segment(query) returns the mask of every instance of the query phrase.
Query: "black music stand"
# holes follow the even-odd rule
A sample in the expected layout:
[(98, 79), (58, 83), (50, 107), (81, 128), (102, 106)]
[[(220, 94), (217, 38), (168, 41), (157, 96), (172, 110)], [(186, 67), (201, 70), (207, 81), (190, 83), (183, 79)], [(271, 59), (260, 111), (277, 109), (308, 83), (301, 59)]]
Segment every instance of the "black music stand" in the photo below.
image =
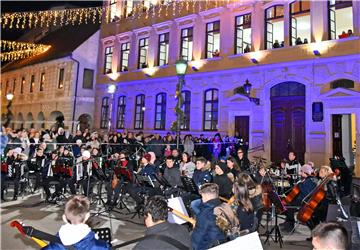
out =
[[(286, 211), (286, 209), (283, 204), (282, 205), (281, 199), (277, 193), (273, 191), (272, 191), (268, 193), (268, 197), (271, 203), (272, 203), (272, 207), (275, 207), (275, 224), (271, 230), (269, 232), (268, 227), (268, 221), (267, 224), (267, 230), (264, 235), (266, 238), (264, 242), (264, 244), (269, 241), (270, 237), (275, 243), (279, 243), (281, 249), (283, 245), (283, 237), (280, 230), (278, 223), (278, 214), (280, 214)], [(274, 239), (273, 236), (273, 232), (274, 234)]]
[(183, 184), (185, 191), (191, 193), (198, 195), (199, 195), (198, 189), (196, 185), (192, 179), (188, 177), (184, 176), (181, 176), (181, 180)]

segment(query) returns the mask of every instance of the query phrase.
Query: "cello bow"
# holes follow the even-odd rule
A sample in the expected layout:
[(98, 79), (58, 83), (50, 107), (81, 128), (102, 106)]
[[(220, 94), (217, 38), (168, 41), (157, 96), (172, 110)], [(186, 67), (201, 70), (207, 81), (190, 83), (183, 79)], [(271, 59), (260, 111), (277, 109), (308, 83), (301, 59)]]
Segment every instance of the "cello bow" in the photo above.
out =
[(170, 207), (168, 207), (169, 211), (178, 217), (190, 223), (194, 228), (196, 223), (195, 219), (192, 218), (187, 216), (179, 211)]

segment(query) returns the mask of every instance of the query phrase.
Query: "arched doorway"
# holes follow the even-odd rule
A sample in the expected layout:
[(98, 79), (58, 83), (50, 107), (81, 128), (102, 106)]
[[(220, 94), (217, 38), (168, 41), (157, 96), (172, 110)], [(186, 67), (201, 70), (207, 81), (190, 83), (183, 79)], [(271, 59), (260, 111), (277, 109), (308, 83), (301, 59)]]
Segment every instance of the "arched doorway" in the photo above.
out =
[(49, 120), (51, 124), (51, 126), (55, 126), (56, 128), (60, 127), (64, 127), (64, 119), (63, 121), (64, 116), (62, 112), (58, 111), (54, 111), (50, 113)]
[(27, 115), (27, 126), (25, 127), (30, 128), (34, 128), (34, 121), (33, 116), (31, 112), (30, 111)]
[(81, 129), (79, 130), (83, 131), (87, 128), (89, 129), (91, 128), (92, 120), (91, 116), (88, 114), (81, 114), (78, 119), (78, 125), (77, 129)]
[(305, 148), (306, 144), (305, 139), (305, 85), (297, 82), (283, 82), (272, 87), (271, 92), (271, 162), (278, 161), (287, 157), (289, 151), (295, 151), (300, 161), (304, 161)]
[(37, 128), (40, 129), (44, 129), (45, 127), (45, 117), (43, 112), (40, 112), (37, 117)]
[(18, 113), (16, 121), (17, 125), (17, 129), (23, 129), (24, 127), (24, 123), (25, 121), (22, 113)]

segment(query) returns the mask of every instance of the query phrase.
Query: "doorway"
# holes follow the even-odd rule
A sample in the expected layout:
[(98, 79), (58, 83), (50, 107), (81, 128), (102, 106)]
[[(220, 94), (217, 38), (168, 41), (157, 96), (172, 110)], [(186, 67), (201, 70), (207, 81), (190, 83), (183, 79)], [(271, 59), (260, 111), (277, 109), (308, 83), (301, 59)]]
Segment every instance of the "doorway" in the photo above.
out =
[(236, 136), (243, 139), (245, 144), (245, 142), (249, 143), (249, 116), (235, 116), (235, 136)]
[(306, 148), (305, 133), (305, 85), (297, 82), (284, 82), (279, 84), (278, 84), (271, 88), (271, 161), (274, 162), (287, 158), (289, 151), (295, 151), (299, 161), (303, 163)]
[(332, 114), (332, 128), (333, 156), (337, 155), (338, 156), (343, 156), (345, 159), (346, 165), (350, 167), (355, 165), (355, 159), (356, 139), (355, 114)]

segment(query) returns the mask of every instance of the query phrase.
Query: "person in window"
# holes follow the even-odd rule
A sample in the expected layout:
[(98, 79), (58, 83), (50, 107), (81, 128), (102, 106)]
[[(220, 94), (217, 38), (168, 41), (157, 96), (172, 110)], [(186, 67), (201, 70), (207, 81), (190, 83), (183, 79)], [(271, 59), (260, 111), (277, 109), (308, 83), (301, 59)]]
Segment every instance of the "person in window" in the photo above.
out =
[(273, 48), (280, 48), (280, 45), (278, 40), (275, 40), (274, 45), (273, 43)]
[(220, 55), (220, 54), (219, 50), (216, 49), (212, 54), (213, 57), (219, 57)]
[(342, 31), (342, 34), (338, 36), (340, 39), (347, 38), (349, 35), (344, 31)]
[(251, 50), (250, 46), (248, 45), (250, 44), (247, 44), (244, 50), (244, 53), (249, 53)]
[(303, 44), (308, 44), (308, 42), (307, 38), (304, 38), (304, 40)]
[(347, 35), (348, 33), (348, 37), (353, 36), (353, 33), (351, 29), (349, 29)]
[(226, 163), (220, 162), (216, 162), (215, 165), (214, 172), (215, 170), (214, 183), (216, 183), (219, 187), (219, 195), (224, 198), (229, 199), (232, 195), (232, 183), (230, 179), (228, 178), (227, 173), (228, 169)]
[(302, 41), (300, 37), (298, 37), (295, 42), (296, 45), (301, 45), (302, 43)]
[(284, 47), (284, 41), (282, 41), (280, 45), (280, 47)]

